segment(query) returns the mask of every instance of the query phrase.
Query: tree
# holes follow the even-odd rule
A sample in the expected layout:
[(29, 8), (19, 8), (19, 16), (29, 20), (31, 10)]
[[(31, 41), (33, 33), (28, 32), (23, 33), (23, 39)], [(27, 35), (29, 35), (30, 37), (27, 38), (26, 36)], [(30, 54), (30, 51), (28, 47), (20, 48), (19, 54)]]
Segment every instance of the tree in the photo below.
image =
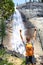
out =
[(6, 28), (5, 30), (6, 26), (5, 23), (3, 18), (2, 17), (0, 28), (1, 26), (1, 46), (3, 46), (3, 39), (5, 35), (5, 32)]
[(33, 1), (34, 3), (34, 0)]
[(3, 19), (8, 19), (10, 15), (11, 16), (14, 12), (14, 4), (12, 0), (1, 0), (0, 5), (0, 11), (3, 13), (0, 15), (3, 15), (1, 16), (5, 18)]
[(11, 14), (12, 16), (14, 12), (14, 4), (12, 0), (0, 0), (0, 26), (1, 34), (0, 32), (1, 36), (1, 43), (3, 46), (3, 39), (5, 35), (5, 29), (6, 31), (5, 27), (6, 28), (5, 22), (9, 17), (10, 19)]
[(40, 1), (43, 3), (43, 0)]
[(38, 2), (41, 2), (41, 0), (38, 0)]
[(28, 1), (31, 2), (31, 0)]

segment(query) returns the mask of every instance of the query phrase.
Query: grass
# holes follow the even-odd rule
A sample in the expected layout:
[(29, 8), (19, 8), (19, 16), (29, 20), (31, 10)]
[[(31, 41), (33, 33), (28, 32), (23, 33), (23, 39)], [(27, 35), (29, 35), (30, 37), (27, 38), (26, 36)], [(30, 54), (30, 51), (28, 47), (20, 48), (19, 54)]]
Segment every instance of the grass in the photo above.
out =
[(3, 49), (0, 49), (0, 56), (3, 56), (5, 53), (5, 49), (1, 48)]
[(26, 65), (26, 59), (23, 59), (22, 63), (20, 64), (22, 65)]
[[(13, 63), (9, 62), (8, 61), (6, 57), (3, 56), (6, 55), (5, 51), (6, 53), (5, 49), (1, 48), (3, 49), (0, 49), (0, 65), (13, 65)], [(4, 59), (3, 60), (3, 58), (4, 58)]]
[[(2, 58), (2, 60), (0, 60), (0, 65), (17, 65), (15, 64), (20, 65), (27, 65), (25, 63), (25, 59), (21, 59), (14, 56), (11, 56), (11, 54), (6, 53), (6, 50), (2, 48), (1, 50), (0, 48), (0, 58)], [(12, 60), (13, 60), (13, 61), (12, 62)]]
[(0, 60), (0, 65), (13, 65), (13, 63), (8, 63), (7, 59), (3, 60)]

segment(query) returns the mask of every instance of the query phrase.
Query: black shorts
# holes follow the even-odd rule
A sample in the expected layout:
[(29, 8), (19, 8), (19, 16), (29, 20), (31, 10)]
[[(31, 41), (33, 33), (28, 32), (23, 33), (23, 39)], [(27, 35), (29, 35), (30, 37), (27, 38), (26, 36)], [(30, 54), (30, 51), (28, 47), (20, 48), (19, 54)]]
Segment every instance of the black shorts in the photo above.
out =
[(32, 63), (33, 64), (32, 58), (34, 57), (31, 56), (26, 56), (26, 64)]

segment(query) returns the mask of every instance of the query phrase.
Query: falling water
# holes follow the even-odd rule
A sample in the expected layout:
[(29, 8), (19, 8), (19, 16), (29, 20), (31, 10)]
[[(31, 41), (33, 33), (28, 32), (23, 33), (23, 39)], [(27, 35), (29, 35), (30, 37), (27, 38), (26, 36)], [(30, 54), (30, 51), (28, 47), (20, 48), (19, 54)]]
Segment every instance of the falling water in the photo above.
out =
[(20, 54), (23, 54), (25, 50), (23, 43), (20, 37), (20, 30), (19, 32), (20, 28), (22, 31), (22, 35), (24, 39), (24, 28), (25, 28), (23, 23), (21, 15), (19, 11), (17, 9), (13, 16), (13, 28), (12, 26), (13, 30), (12, 32), (14, 32), (12, 34), (11, 41), (10, 41), (12, 44), (13, 51), (14, 49), (16, 52), (20, 52)]

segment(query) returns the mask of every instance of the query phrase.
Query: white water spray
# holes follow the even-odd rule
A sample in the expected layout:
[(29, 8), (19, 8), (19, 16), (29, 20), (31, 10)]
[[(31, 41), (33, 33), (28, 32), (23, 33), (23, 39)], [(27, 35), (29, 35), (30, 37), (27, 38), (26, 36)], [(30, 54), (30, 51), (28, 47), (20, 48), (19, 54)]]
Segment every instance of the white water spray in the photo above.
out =
[(12, 34), (11, 41), (10, 41), (12, 44), (13, 51), (14, 49), (16, 52), (20, 52), (20, 54), (23, 54), (25, 50), (23, 43), (20, 37), (20, 30), (19, 32), (20, 28), (22, 31), (22, 35), (24, 38), (24, 24), (23, 24), (21, 15), (19, 11), (17, 9), (13, 16), (13, 28), (12, 26), (13, 30), (12, 32), (14, 32)]

